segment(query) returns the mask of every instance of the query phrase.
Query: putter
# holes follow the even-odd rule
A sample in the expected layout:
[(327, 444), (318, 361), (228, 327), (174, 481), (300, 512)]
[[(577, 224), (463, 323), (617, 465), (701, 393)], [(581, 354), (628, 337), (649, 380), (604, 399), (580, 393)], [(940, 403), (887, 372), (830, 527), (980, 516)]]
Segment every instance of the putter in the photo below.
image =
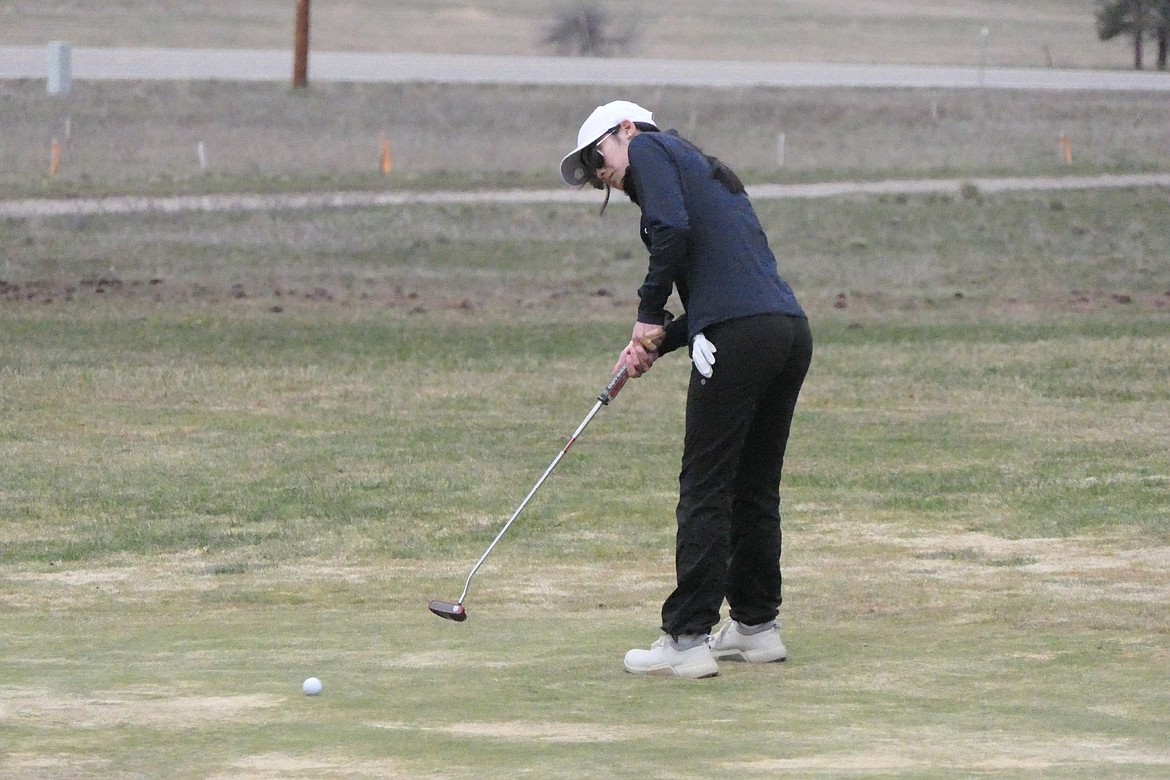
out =
[[(439, 617), (458, 622), (466, 621), (468, 615), (464, 603), (469, 591), (472, 580), (484, 562), (513, 523), (602, 407), (606, 406), (617, 396), (629, 377), (627, 366), (623, 364), (613, 375), (604, 389), (598, 396), (595, 404), (545, 471), (472, 568), (459, 599), (454, 602), (435, 600), (429, 601), (429, 610)], [(664, 330), (653, 336), (642, 340), (643, 346), (650, 351), (654, 351), (660, 343), (665, 334)]]

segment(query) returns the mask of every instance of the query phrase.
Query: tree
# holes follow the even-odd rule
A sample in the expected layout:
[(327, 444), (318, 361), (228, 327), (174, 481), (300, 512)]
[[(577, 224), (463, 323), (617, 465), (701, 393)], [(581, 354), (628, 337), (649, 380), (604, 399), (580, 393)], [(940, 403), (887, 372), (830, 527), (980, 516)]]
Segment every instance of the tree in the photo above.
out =
[(556, 54), (567, 56), (591, 56), (604, 57), (632, 53), (641, 35), (641, 26), (634, 17), (618, 20), (594, 0), (579, 0), (573, 4), (565, 6), (557, 12), (542, 41), (543, 45), (552, 47)]
[(1133, 40), (1135, 69), (1140, 70), (1144, 68), (1143, 43), (1148, 35), (1158, 43), (1157, 68), (1164, 71), (1167, 66), (1167, 51), (1170, 40), (1170, 0), (1097, 0), (1096, 21), (1097, 32), (1100, 40), (1109, 40), (1120, 35), (1130, 35)]
[(1156, 3), (1155, 36), (1157, 44), (1157, 59), (1156, 68), (1163, 71), (1167, 70), (1167, 63), (1170, 46), (1170, 0), (1161, 0)]

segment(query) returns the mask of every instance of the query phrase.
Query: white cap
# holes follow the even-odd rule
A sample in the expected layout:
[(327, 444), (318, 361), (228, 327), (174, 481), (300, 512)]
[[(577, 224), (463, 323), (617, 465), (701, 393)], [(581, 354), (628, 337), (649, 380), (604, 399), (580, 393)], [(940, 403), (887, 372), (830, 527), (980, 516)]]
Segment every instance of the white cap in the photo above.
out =
[(578, 133), (576, 148), (563, 158), (560, 168), (562, 179), (570, 185), (579, 186), (587, 182), (592, 172), (585, 170), (578, 158), (580, 152), (625, 120), (657, 126), (654, 122), (650, 111), (632, 102), (618, 100), (597, 107), (582, 124)]

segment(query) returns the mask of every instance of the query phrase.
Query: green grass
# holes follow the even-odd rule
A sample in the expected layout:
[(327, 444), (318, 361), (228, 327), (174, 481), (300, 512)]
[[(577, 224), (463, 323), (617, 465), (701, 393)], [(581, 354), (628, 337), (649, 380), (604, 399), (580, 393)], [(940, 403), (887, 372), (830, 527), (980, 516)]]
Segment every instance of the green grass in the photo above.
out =
[[(426, 600), (457, 597), (468, 570), (592, 404), (628, 331), (642, 258), (630, 206), (617, 205), (605, 220), (573, 207), (486, 207), (10, 220), (3, 224), (8, 292), (0, 300), (0, 666), (6, 777), (494, 777), (898, 776), (1158, 777), (1170, 761), (1164, 742), (1170, 488), (1167, 270), (1159, 261), (1167, 204), (1156, 191), (920, 197), (758, 204), (784, 267), (811, 311), (818, 347), (789, 451), (784, 490), (786, 664), (762, 669), (727, 664), (719, 678), (699, 685), (636, 679), (620, 671), (623, 651), (652, 640), (672, 577), (673, 510), (686, 378), (685, 357), (669, 356), (601, 413), (479, 573), (461, 626), (430, 616)], [(310, 674), (325, 681), (324, 695), (306, 699), (298, 686)]]
[[(150, 310), (139, 320), (99, 314), (5, 311), (28, 351), (5, 369), (3, 544), (6, 755), (15, 775), (382, 776), (697, 776), (723, 773), (929, 776), (941, 771), (1019, 776), (1157, 776), (1164, 767), (1164, 663), (1167, 521), (1166, 401), (1164, 320), (1115, 316), (1025, 326), (898, 324), (855, 327), (822, 313), (816, 368), (805, 395), (786, 479), (786, 633), (794, 657), (781, 668), (728, 667), (718, 681), (696, 686), (635, 679), (620, 672), (620, 652), (652, 637), (657, 603), (669, 586), (671, 488), (681, 421), (682, 366), (666, 362), (601, 415), (476, 581), (468, 624), (457, 626), (429, 616), (426, 598), (456, 596), (467, 568), (587, 406), (606, 366), (613, 329), (549, 323), (562, 337), (531, 340), (529, 322), (452, 323), (447, 315), (356, 317), (331, 311), (290, 324), (228, 310), (191, 328), (192, 314)], [(1073, 359), (1100, 365), (1088, 394), (1080, 371), (1063, 378), (1051, 368)], [(296, 686), (311, 673), (326, 681), (324, 696), (306, 700)]]

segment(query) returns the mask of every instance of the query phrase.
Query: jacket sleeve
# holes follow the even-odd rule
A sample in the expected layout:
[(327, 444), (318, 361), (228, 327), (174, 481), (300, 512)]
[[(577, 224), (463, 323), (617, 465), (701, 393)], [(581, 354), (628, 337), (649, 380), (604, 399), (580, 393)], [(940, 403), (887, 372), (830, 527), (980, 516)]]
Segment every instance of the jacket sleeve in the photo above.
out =
[(664, 355), (674, 351), (680, 348), (688, 346), (688, 334), (687, 315), (684, 313), (667, 325), (665, 331), (665, 337), (658, 351), (660, 355)]
[(639, 300), (638, 321), (650, 324), (662, 324), (665, 318), (664, 309), (676, 281), (684, 277), (689, 253), (690, 224), (685, 205), (683, 185), (678, 168), (667, 149), (651, 138), (640, 136), (631, 141), (629, 151), (630, 161), (629, 172), (633, 178), (642, 212), (641, 236), (649, 251), (648, 272), (638, 292)]

